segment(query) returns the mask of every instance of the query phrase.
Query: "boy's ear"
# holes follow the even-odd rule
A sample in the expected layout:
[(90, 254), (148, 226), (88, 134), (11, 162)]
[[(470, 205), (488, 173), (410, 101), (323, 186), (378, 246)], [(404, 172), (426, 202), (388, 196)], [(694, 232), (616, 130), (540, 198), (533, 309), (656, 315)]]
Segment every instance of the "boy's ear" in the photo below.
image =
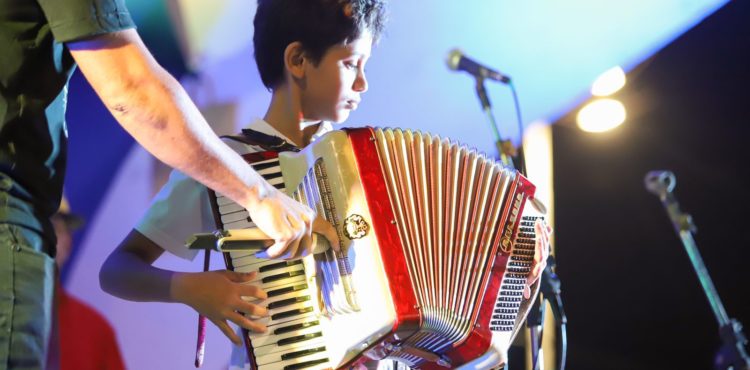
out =
[(296, 41), (289, 44), (286, 48), (284, 54), (284, 61), (286, 70), (294, 77), (299, 79), (304, 77), (304, 63), (306, 57), (300, 41)]

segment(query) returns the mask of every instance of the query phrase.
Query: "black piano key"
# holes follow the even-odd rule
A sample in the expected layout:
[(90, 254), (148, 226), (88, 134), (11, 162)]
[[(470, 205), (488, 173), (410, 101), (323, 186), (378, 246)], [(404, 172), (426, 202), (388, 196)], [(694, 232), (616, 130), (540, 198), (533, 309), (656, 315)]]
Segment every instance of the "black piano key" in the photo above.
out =
[(269, 303), (267, 307), (269, 310), (278, 308), (290, 305), (301, 302), (309, 301), (310, 300), (310, 296), (302, 296), (298, 297), (294, 297), (277, 301)]
[(268, 283), (276, 281), (293, 277), (302, 275), (306, 274), (304, 270), (296, 270), (298, 271), (293, 271), (275, 275), (268, 276), (262, 279), (262, 283)]
[(263, 174), (262, 177), (268, 181), (269, 180), (277, 178), (282, 177), (282, 173), (280, 172), (275, 172), (271, 173)]
[(258, 271), (261, 273), (273, 270), (287, 267), (297, 265), (302, 263), (302, 260), (296, 260), (294, 261), (284, 261), (267, 265), (260, 267)]
[(306, 284), (302, 284), (271, 290), (270, 290), (266, 292), (268, 297), (273, 297), (297, 291), (308, 289), (308, 285), (305, 283)]
[(283, 319), (289, 317), (300, 315), (314, 311), (312, 307), (303, 307), (305, 308), (296, 309), (275, 314), (271, 316), (271, 320), (278, 320)]
[(281, 357), (282, 360), (288, 360), (292, 359), (306, 356), (312, 354), (326, 351), (326, 347), (316, 347), (318, 348), (314, 348), (283, 354)]
[(252, 167), (257, 171), (258, 171), (274, 167), (279, 167), (279, 172), (280, 170), (280, 165), (279, 161), (271, 161), (269, 162), (252, 164)]
[(311, 333), (287, 338), (279, 340), (277, 343), (278, 346), (282, 346), (300, 342), (309, 340), (323, 336), (322, 335), (321, 331), (316, 333)]
[(290, 332), (300, 330), (311, 327), (319, 325), (319, 321), (315, 319), (315, 321), (306, 322), (288, 326), (279, 328), (274, 330), (273, 334), (275, 335), (279, 335)]
[(327, 362), (329, 362), (328, 361), (327, 357), (326, 359), (321, 359), (304, 362), (296, 364), (288, 365), (284, 367), (284, 370), (293, 370), (302, 369), (310, 367)]

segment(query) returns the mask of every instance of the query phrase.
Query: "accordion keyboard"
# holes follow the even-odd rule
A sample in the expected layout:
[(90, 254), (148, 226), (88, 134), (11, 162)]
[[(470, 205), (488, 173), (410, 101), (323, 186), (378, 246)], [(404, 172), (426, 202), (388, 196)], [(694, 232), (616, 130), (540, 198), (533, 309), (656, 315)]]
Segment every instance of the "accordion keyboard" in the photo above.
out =
[[(325, 337), (322, 326), (318, 318), (316, 291), (307, 278), (306, 267), (302, 260), (288, 261), (273, 260), (258, 258), (250, 251), (229, 252), (229, 258), (234, 271), (241, 272), (258, 271), (258, 276), (248, 284), (258, 285), (267, 292), (268, 296), (264, 303), (269, 308), (269, 316), (256, 321), (269, 327), (266, 333), (248, 333), (254, 354), (256, 368), (262, 370), (323, 369), (332, 367), (326, 354)], [(225, 230), (255, 227), (246, 210), (223, 196), (217, 194), (218, 209)], [(284, 185), (278, 159), (272, 159), (252, 164), (254, 168), (271, 184), (283, 191)]]

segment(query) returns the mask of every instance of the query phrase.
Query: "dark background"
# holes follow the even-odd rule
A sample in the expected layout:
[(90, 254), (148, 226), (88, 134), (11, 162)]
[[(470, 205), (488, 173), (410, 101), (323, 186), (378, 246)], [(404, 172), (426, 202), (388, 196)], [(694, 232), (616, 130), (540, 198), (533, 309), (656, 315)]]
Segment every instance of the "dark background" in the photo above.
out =
[(574, 128), (574, 112), (560, 119), (553, 128), (556, 217), (555, 233), (559, 272), (563, 285), (564, 305), (568, 315), (569, 369), (710, 369), (720, 342), (716, 321), (686, 253), (657, 197), (644, 190), (643, 177), (649, 170), (673, 170), (677, 179), (675, 194), (683, 210), (691, 214), (698, 229), (695, 240), (730, 317), (750, 326), (750, 267), (750, 225), (746, 216), (750, 206), (750, 177), (747, 173), (750, 141), (750, 3), (738, 0), (728, 4), (629, 73), (627, 86), (615, 96), (627, 106), (629, 118), (621, 127), (603, 134), (588, 134)]

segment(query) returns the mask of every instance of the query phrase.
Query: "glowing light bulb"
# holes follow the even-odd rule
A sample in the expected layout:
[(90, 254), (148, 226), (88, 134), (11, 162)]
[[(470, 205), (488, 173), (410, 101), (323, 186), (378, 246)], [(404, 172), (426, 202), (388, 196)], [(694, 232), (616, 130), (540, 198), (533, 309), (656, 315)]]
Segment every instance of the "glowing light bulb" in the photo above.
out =
[(626, 84), (626, 77), (622, 67), (616, 66), (602, 73), (593, 83), (591, 89), (591, 94), (595, 96), (608, 96), (620, 90)]
[(598, 99), (586, 105), (578, 112), (577, 119), (577, 123), (580, 129), (587, 132), (602, 132), (610, 130), (618, 126), (624, 122), (626, 118), (626, 110), (624, 106), (620, 101), (612, 99)]

